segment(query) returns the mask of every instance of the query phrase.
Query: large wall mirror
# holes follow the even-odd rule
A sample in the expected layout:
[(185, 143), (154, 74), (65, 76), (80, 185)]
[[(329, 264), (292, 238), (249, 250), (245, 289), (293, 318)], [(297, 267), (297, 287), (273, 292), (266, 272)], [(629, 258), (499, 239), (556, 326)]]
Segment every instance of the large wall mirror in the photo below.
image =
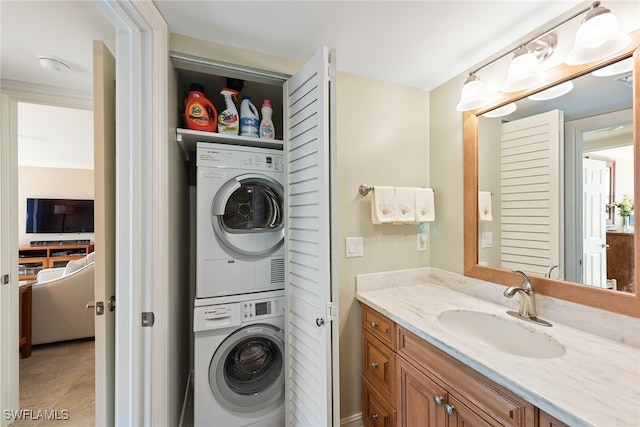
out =
[[(500, 94), (491, 106), (464, 114), (465, 275), (507, 285), (517, 284), (522, 279), (511, 270), (522, 270), (528, 274), (539, 293), (622, 314), (640, 317), (640, 244), (638, 222), (634, 215), (621, 215), (626, 200), (638, 200), (640, 115), (638, 111), (640, 63), (640, 30), (631, 34), (632, 42), (626, 50), (599, 63), (570, 67), (562, 64), (549, 71), (550, 79), (540, 88), (515, 94)], [(571, 91), (551, 99), (545, 99), (552, 89), (571, 86)], [(515, 111), (495, 117), (495, 111), (508, 109)]]

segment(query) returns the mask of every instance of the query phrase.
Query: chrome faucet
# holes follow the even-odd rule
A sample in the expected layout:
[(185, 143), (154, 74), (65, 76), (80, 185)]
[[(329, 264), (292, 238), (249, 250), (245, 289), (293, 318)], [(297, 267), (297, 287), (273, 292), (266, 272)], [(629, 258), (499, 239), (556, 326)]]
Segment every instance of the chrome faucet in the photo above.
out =
[(520, 307), (518, 312), (512, 311), (507, 311), (507, 313), (515, 317), (542, 325), (547, 326), (553, 326), (548, 322), (538, 318), (535, 303), (535, 290), (527, 275), (521, 271), (514, 270), (513, 272), (521, 274), (523, 277), (523, 283), (519, 286), (512, 286), (505, 289), (503, 295), (511, 299), (516, 293), (520, 293)]
[(551, 265), (547, 270), (546, 275), (545, 273), (545, 278), (551, 278), (551, 273), (554, 269), (560, 267), (557, 265)]

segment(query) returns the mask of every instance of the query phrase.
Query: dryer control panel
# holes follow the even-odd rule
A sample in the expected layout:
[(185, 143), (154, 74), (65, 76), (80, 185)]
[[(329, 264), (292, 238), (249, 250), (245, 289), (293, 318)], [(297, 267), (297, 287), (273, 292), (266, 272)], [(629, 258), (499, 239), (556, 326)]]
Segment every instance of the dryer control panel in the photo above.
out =
[(269, 171), (282, 172), (284, 168), (283, 161), (283, 155), (278, 150), (239, 146), (235, 147), (229, 146), (220, 146), (220, 144), (214, 144), (198, 143), (197, 150), (197, 166), (227, 168), (263, 171)]

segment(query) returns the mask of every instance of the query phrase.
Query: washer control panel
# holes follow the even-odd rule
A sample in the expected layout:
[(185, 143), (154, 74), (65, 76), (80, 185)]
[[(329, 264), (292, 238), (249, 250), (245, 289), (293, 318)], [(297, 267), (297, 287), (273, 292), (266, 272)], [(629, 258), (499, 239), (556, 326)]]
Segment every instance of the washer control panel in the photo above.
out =
[(284, 315), (284, 298), (268, 298), (270, 299), (258, 300), (254, 300), (246, 301), (241, 303), (242, 316), (242, 321), (253, 321), (259, 319), (264, 319)]

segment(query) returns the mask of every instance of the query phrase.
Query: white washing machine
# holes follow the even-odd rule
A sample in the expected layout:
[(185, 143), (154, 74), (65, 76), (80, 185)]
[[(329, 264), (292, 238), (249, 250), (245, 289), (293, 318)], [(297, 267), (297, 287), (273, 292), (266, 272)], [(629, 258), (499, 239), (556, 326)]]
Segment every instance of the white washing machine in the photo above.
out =
[(194, 427), (222, 426), (227, 427), (249, 426), (254, 427), (284, 427), (284, 415), (284, 296), (282, 290), (253, 294), (195, 300), (194, 315)]
[(203, 298), (259, 292), (284, 288), (284, 237), (283, 154), (281, 150), (208, 143), (200, 143), (196, 147), (197, 165), (196, 192), (196, 298)]

